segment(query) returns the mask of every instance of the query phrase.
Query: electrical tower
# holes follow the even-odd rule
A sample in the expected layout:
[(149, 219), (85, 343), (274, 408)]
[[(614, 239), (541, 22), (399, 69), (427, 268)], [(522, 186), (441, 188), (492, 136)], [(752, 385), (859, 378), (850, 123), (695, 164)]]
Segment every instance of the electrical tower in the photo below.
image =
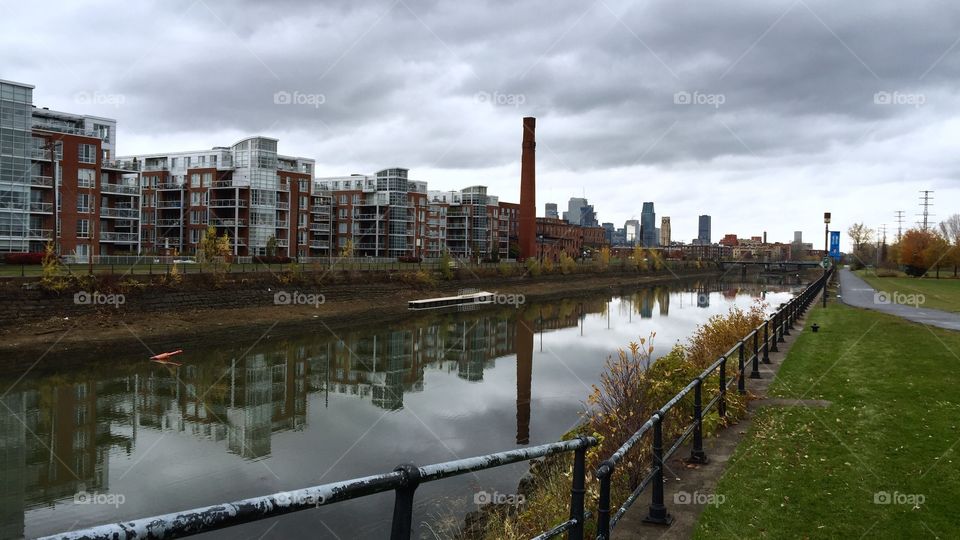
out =
[(899, 244), (902, 234), (902, 227), (904, 219), (904, 211), (899, 210), (896, 211), (897, 229), (897, 241)]
[(927, 231), (929, 227), (929, 218), (934, 216), (934, 214), (929, 213), (929, 208), (933, 206), (932, 199), (933, 199), (932, 195), (933, 191), (929, 190), (921, 190), (920, 205), (923, 210), (918, 216), (922, 217), (922, 222), (917, 222), (922, 228), (922, 230)]

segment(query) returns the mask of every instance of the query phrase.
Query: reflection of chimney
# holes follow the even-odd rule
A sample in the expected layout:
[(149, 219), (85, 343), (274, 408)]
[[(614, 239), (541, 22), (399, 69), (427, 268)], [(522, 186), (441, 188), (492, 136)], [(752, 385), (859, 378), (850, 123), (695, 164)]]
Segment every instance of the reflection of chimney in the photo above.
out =
[(536, 119), (532, 117), (524, 117), (523, 121), (520, 204), (519, 215), (519, 236), (520, 254), (521, 260), (537, 256), (536, 235), (536, 208), (535, 193), (536, 189), (535, 166), (535, 129)]
[(517, 422), (517, 444), (524, 445), (529, 443), (530, 408), (532, 377), (532, 361), (534, 341), (534, 333), (530, 322), (525, 319), (521, 314), (517, 314), (515, 338), (516, 350), (517, 374), (516, 404), (517, 408), (516, 418)]

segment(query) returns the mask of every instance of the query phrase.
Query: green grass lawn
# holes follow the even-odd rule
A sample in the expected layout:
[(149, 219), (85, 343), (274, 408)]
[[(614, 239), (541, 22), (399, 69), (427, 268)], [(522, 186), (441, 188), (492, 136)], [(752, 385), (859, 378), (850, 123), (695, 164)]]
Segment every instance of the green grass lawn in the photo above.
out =
[[(872, 271), (860, 270), (855, 273), (877, 290), (884, 291), (891, 294), (897, 292), (907, 298), (911, 295), (923, 294), (925, 302), (920, 306), (952, 312), (960, 312), (960, 280), (949, 278), (947, 273), (943, 271), (941, 279), (929, 278), (895, 277), (877, 277)], [(891, 299), (895, 299), (900, 295), (894, 295)]]
[[(698, 523), (696, 538), (905, 538), (956, 537), (960, 521), (956, 506), (960, 503), (960, 395), (955, 386), (960, 372), (960, 333), (926, 327), (879, 313), (833, 304), (826, 311), (815, 307), (808, 320), (823, 326), (817, 335), (806, 330), (794, 345), (771, 390), (775, 396), (832, 401), (830, 407), (761, 408), (747, 437), (742, 441), (717, 488), (725, 498), (721, 504), (708, 507)], [(874, 502), (888, 498), (896, 501), (890, 505)]]

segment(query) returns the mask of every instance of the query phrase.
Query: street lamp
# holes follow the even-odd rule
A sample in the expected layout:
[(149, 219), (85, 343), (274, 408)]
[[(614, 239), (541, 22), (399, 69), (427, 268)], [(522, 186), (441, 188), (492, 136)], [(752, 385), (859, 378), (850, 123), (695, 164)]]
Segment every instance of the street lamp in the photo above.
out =
[[(824, 242), (825, 250), (824, 248), (825, 255), (824, 262), (829, 258), (829, 248), (828, 244), (829, 232), (829, 225), (831, 221), (831, 212), (825, 212), (824, 215), (825, 231)], [(824, 277), (822, 301), (822, 306), (826, 309), (827, 297), (827, 286), (826, 277)], [(824, 276), (826, 276), (828, 270), (826, 265), (824, 265)]]
[(543, 262), (543, 235), (541, 234), (539, 235), (538, 236), (538, 244), (539, 252), (538, 261), (541, 265)]

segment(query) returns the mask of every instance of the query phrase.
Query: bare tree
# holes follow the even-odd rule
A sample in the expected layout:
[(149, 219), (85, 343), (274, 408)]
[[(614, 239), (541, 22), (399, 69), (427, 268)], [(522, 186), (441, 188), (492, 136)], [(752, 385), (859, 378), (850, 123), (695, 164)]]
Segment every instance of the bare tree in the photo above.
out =
[(871, 241), (873, 231), (865, 226), (863, 223), (855, 223), (849, 227), (847, 232), (854, 245), (854, 251), (856, 252), (860, 251), (861, 247)]
[(944, 258), (944, 262), (953, 265), (954, 277), (958, 276), (958, 267), (960, 267), (960, 214), (953, 214), (939, 224), (940, 232), (950, 247), (947, 248), (951, 251)]

